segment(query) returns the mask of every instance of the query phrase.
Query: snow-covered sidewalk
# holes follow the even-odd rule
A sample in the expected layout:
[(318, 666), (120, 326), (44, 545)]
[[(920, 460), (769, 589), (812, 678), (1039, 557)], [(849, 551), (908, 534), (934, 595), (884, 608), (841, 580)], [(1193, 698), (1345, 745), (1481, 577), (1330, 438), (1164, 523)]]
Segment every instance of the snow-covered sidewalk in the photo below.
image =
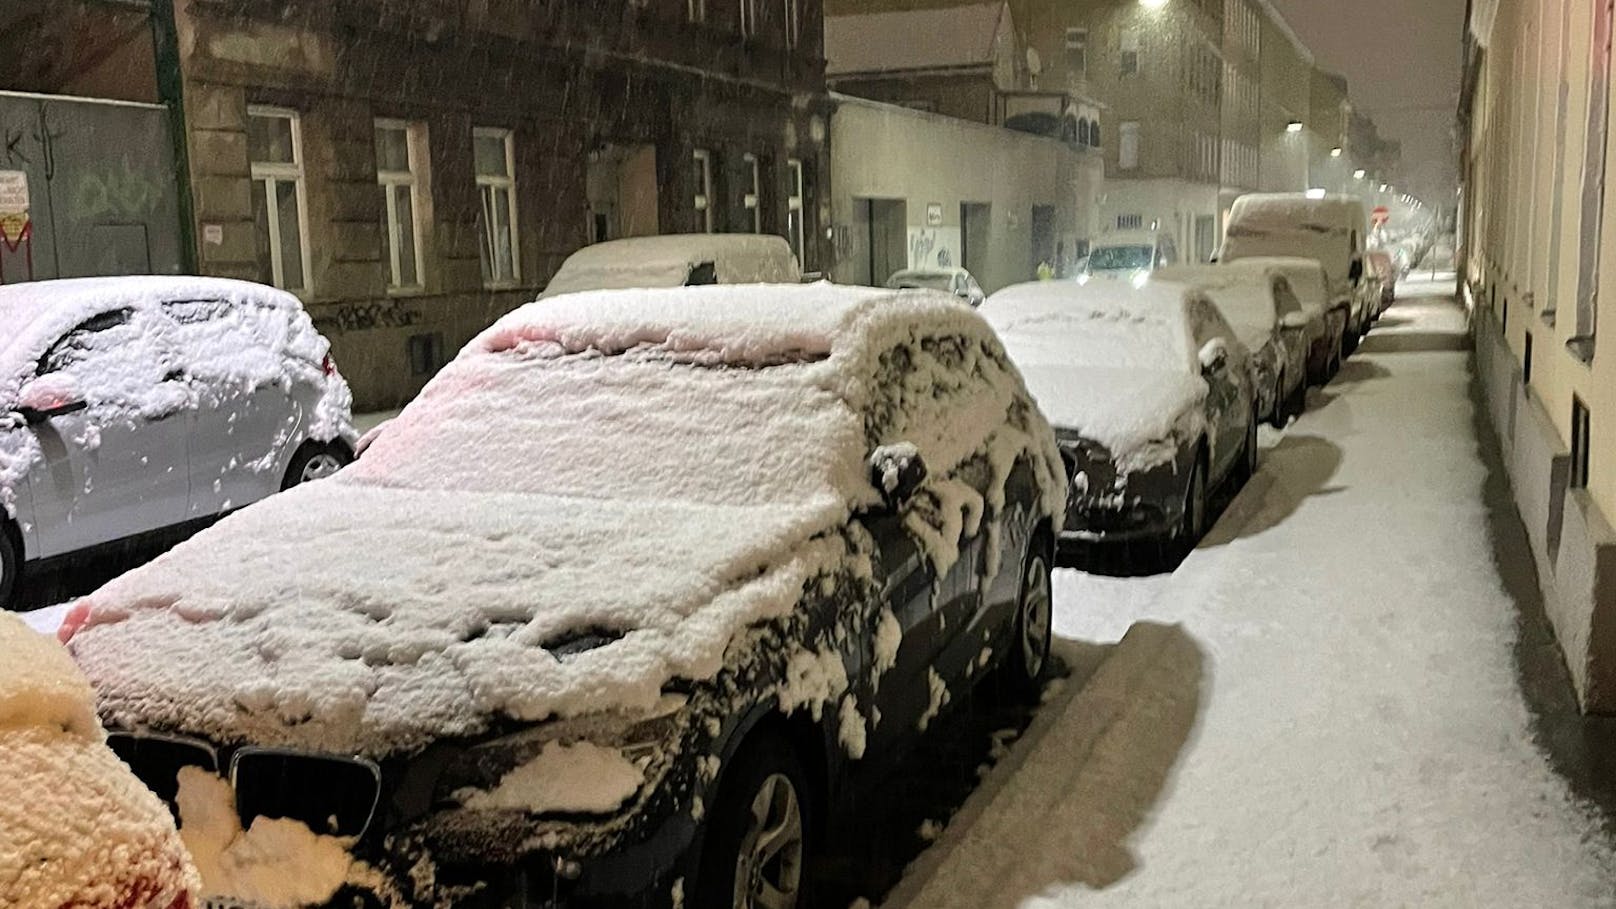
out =
[(1259, 476), (1232, 505), (1210, 538), (1172, 577), (1120, 580), (1063, 572), (1057, 576), (1057, 630), (1069, 638), (1123, 642), (1089, 683), (1058, 695), (890, 899), (887, 906), (939, 909), (1027, 906), (1438, 906), (1559, 907), (1616, 905), (1616, 876), (1609, 847), (1590, 811), (1575, 802), (1533, 742), (1512, 656), (1516, 614), (1494, 571), (1460, 311), (1432, 284), (1393, 309), (1359, 355), (1267, 452)]

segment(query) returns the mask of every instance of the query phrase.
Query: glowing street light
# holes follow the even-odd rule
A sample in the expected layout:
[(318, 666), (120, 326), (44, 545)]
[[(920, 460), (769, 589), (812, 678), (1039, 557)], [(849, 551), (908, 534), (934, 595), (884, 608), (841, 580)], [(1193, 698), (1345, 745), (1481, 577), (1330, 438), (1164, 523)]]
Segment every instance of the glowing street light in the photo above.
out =
[(1314, 188), (1307, 190), (1306, 197), (1310, 199), (1324, 199), (1327, 195), (1327, 190), (1323, 188)]
[(1356, 169), (1353, 174), (1354, 178), (1360, 180), (1364, 180), (1367, 175), (1367, 171), (1364, 169)]
[(1139, 0), (1140, 5), (1148, 9), (1159, 9), (1163, 7), (1167, 4), (1168, 0)]
[(1294, 134), (1302, 132), (1304, 125), (1301, 121), (1293, 121), (1288, 122), (1286, 129), (1288, 133)]
[(1383, 193), (1387, 192), (1389, 189), (1389, 185), (1382, 183), (1379, 187), (1379, 191)]
[(1330, 157), (1335, 158), (1341, 158), (1344, 150), (1340, 147), (1335, 147), (1330, 150)]

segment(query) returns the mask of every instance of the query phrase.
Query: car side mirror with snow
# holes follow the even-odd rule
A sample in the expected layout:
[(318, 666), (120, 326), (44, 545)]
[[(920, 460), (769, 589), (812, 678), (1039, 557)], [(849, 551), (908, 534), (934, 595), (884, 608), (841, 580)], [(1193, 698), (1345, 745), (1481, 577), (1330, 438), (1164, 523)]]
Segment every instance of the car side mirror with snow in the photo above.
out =
[(1220, 371), (1227, 365), (1229, 358), (1229, 350), (1225, 341), (1220, 338), (1214, 338), (1206, 343), (1199, 352), (1199, 361), (1204, 375), (1209, 375)]
[(66, 415), (87, 409), (87, 402), (76, 379), (65, 373), (57, 372), (41, 376), (27, 383), (21, 390), (15, 410), (30, 426), (42, 423), (54, 417)]
[(909, 442), (878, 447), (869, 457), (870, 481), (882, 495), (883, 502), (891, 512), (898, 512), (911, 499), (924, 483), (927, 477), (927, 468), (917, 448)]
[(1299, 311), (1293, 311), (1284, 315), (1281, 319), (1281, 327), (1289, 329), (1301, 329), (1306, 327), (1309, 323), (1309, 317), (1305, 312)]

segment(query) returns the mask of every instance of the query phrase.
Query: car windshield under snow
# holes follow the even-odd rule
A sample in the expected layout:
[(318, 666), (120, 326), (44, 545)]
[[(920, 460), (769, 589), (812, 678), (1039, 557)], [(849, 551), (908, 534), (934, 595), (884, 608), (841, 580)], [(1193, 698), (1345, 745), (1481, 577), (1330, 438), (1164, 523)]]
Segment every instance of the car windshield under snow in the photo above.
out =
[(891, 279), (889, 286), (895, 289), (929, 289), (947, 292), (954, 292), (953, 279), (951, 275), (943, 273), (900, 273)]
[(557, 345), (537, 344), (461, 358), (449, 366), (342, 477), (344, 483), (473, 492), (538, 494), (602, 500), (677, 501), (711, 505), (826, 504), (859, 465), (839, 463), (838, 452), (861, 451), (863, 422), (823, 378), (832, 368), (824, 360), (800, 359), (763, 366), (706, 365), (657, 347), (639, 347), (609, 355), (594, 350), (563, 352)]
[(1097, 271), (1136, 270), (1151, 268), (1153, 259), (1153, 248), (1146, 245), (1100, 247), (1093, 250), (1090, 255), (1090, 270)]

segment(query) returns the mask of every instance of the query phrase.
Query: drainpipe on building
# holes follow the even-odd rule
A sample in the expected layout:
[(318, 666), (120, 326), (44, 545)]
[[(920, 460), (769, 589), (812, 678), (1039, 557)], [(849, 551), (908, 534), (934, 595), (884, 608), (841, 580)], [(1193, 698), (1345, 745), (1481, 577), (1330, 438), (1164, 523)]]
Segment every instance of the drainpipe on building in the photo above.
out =
[(155, 66), (159, 99), (169, 110), (168, 124), (172, 148), (183, 268), (189, 273), (198, 273), (199, 251), (197, 245), (194, 201), (191, 186), (188, 147), (188, 134), (184, 109), (183, 86), (174, 0), (151, 0), (151, 19)]

